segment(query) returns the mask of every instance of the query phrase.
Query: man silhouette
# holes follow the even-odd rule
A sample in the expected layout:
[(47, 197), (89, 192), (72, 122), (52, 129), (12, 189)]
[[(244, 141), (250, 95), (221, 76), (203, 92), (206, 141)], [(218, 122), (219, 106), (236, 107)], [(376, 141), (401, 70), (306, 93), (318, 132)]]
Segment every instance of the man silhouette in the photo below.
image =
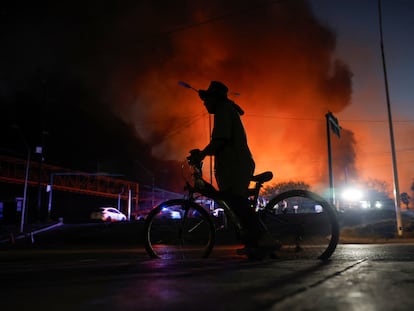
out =
[(248, 188), (255, 169), (255, 163), (247, 143), (246, 133), (240, 117), (244, 112), (240, 107), (227, 97), (228, 89), (223, 83), (212, 80), (207, 90), (198, 90), (199, 95), (209, 113), (214, 115), (214, 125), (210, 142), (204, 149), (200, 150), (197, 149), (192, 151), (192, 158), (196, 161), (202, 160), (206, 155), (214, 155), (214, 159), (215, 177), (220, 191), (231, 208), (241, 221), (244, 227), (247, 228), (248, 234), (240, 237), (246, 248), (246, 254), (250, 257), (254, 257), (253, 252), (258, 249), (262, 250), (270, 248), (268, 243), (274, 243), (274, 241), (270, 240), (266, 230), (259, 220), (255, 212), (250, 205), (248, 198)]

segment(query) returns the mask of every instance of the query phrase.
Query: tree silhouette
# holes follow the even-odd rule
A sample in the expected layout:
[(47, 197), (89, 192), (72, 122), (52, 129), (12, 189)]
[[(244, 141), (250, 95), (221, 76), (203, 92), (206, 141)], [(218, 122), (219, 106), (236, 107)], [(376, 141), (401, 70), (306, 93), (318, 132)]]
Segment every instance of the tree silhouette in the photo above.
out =
[(401, 193), (400, 198), (402, 203), (405, 204), (407, 209), (409, 209), (408, 205), (409, 205), (411, 198), (406, 192), (402, 192), (404, 193)]

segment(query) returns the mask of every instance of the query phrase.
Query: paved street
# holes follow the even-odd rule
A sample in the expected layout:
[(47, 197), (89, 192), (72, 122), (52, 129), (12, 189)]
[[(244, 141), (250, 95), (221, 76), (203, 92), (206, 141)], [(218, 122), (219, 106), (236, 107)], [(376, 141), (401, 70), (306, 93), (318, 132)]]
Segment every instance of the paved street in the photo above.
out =
[(39, 247), (1, 251), (0, 285), (1, 310), (186, 310), (412, 310), (414, 303), (414, 244), (364, 245), (351, 244), (339, 246), (331, 261), (325, 264), (315, 260), (267, 260), (250, 262), (235, 255), (233, 245), (218, 245), (209, 259), (175, 261), (149, 260), (142, 247), (66, 247), (59, 249), (55, 247)]

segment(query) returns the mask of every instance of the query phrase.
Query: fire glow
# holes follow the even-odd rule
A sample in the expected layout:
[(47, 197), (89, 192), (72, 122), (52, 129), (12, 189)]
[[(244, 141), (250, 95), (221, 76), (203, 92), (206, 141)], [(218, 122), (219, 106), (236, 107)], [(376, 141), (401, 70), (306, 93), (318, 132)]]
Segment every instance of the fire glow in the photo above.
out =
[[(350, 104), (352, 89), (352, 74), (348, 66), (335, 56), (336, 39), (333, 31), (317, 21), (306, 1), (286, 1), (278, 3), (247, 1), (215, 1), (206, 7), (198, 7), (193, 2), (177, 20), (193, 27), (185, 27), (164, 37), (162, 43), (155, 42), (156, 48), (138, 52), (136, 57), (147, 61), (144, 71), (125, 82), (126, 68), (118, 68), (113, 85), (123, 90), (118, 97), (115, 109), (120, 116), (129, 123), (133, 123), (139, 136), (153, 145), (153, 154), (162, 159), (183, 160), (190, 149), (203, 147), (208, 142), (210, 126), (209, 117), (196, 93), (178, 86), (178, 81), (186, 81), (199, 90), (206, 88), (211, 80), (219, 80), (229, 86), (230, 90), (242, 94), (234, 99), (245, 111), (243, 118), (249, 142), (256, 164), (256, 172), (271, 170), (275, 173), (277, 181), (290, 180), (302, 180), (313, 185), (328, 185), (328, 179), (325, 114), (329, 111), (337, 114)], [(355, 139), (352, 131), (345, 129), (341, 139), (334, 141), (334, 170), (340, 179), (355, 177)], [(153, 16), (160, 30), (166, 28), (174, 22), (158, 14)], [(208, 23), (202, 22), (216, 16), (224, 17)], [(256, 2), (256, 10), (242, 9), (252, 4)], [(236, 6), (241, 14), (230, 14)]]

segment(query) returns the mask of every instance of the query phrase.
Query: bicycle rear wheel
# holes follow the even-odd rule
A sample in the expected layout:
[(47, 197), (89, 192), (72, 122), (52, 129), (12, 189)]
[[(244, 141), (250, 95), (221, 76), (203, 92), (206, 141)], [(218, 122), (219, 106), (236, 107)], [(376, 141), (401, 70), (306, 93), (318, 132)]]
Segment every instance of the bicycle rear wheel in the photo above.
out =
[(150, 212), (145, 220), (145, 231), (146, 235), (145, 242), (145, 249), (151, 258), (173, 259), (207, 258), (211, 252), (214, 244), (215, 236), (215, 227), (209, 214), (203, 207), (193, 202), (182, 199), (165, 201), (155, 208)]
[(260, 218), (266, 226), (274, 238), (280, 241), (282, 245), (281, 249), (277, 253), (278, 258), (317, 258), (323, 260), (327, 260), (332, 255), (336, 248), (339, 238), (339, 226), (336, 214), (336, 210), (324, 199), (318, 195), (310, 191), (304, 190), (291, 190), (278, 195), (267, 204), (264, 210), (259, 211)]

